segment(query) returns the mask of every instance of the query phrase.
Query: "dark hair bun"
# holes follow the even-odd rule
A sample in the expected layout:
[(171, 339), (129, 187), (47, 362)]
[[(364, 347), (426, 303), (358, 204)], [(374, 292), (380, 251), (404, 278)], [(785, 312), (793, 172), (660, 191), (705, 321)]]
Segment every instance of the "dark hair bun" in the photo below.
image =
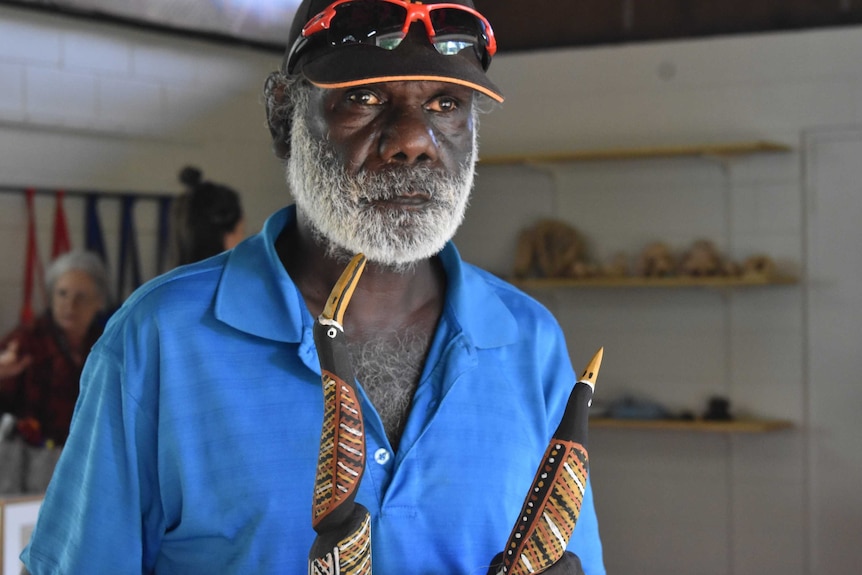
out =
[(200, 169), (192, 166), (186, 166), (181, 171), (179, 175), (179, 181), (184, 184), (190, 187), (196, 187), (202, 180), (202, 173)]

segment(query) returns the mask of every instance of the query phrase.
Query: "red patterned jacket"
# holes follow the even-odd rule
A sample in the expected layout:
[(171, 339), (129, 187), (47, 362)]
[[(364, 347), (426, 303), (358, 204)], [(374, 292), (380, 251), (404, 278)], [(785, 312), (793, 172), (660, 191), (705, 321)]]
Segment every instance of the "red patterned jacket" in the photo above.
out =
[[(46, 312), (36, 320), (32, 326), (20, 326), (0, 341), (0, 350), (5, 349), (10, 341), (17, 340), (19, 357), (30, 355), (33, 361), (24, 372), (15, 377), (0, 379), (0, 413), (9, 412), (19, 418), (19, 428), (29, 443), (40, 445), (50, 441), (57, 445), (64, 444), (68, 435), (73, 411), (79, 392), (79, 381), (83, 365), (78, 363), (72, 358), (64, 335), (52, 320), (50, 313)], [(84, 349), (89, 350), (102, 332), (102, 322), (98, 321), (89, 331)], [(29, 425), (25, 433), (20, 424), (29, 418), (38, 422), (38, 430)]]

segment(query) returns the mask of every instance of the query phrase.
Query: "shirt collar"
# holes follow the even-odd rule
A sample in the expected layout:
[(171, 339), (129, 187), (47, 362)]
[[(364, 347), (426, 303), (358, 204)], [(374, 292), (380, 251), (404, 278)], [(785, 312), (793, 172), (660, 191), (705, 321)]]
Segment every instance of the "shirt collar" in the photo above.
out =
[(500, 288), (503, 284), (502, 280), (493, 277), (488, 273), (464, 262), (454, 244), (450, 240), (439, 255), (447, 275), (447, 300), (446, 305), (468, 340), (477, 348), (493, 348), (513, 343), (518, 337), (518, 325), (512, 313), (500, 296)]
[(282, 230), (294, 224), (296, 216), (294, 207), (290, 206), (276, 212), (266, 220), (261, 232), (240, 243), (229, 253), (215, 299), (215, 318), (239, 330), (267, 339), (284, 342), (298, 342), (302, 339), (303, 324), (311, 318), (295, 285), (284, 268), (275, 249), (275, 242)]
[[(285, 270), (275, 250), (275, 242), (282, 230), (295, 224), (296, 215), (295, 206), (288, 206), (275, 213), (267, 219), (261, 232), (241, 243), (229, 253), (214, 302), (216, 318), (239, 330), (271, 340), (286, 342), (301, 342), (304, 328), (313, 321), (294, 283)], [(463, 262), (453, 242), (448, 242), (439, 255), (447, 276), (447, 293), (446, 308), (467, 339), (477, 348), (494, 348), (511, 343), (517, 339), (518, 331), (516, 320), (493, 285), (498, 281), (485, 272)]]

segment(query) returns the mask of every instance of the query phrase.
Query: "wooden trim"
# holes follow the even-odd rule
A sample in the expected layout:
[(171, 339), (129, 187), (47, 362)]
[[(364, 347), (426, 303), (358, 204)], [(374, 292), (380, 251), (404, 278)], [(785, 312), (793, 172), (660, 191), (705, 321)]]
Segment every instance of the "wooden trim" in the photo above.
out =
[(735, 277), (693, 277), (685, 276), (659, 277), (655, 278), (630, 276), (620, 277), (600, 277), (579, 279), (567, 278), (539, 278), (509, 279), (510, 283), (524, 289), (595, 288), (689, 288), (697, 287), (714, 288), (732, 288), (783, 285), (792, 285), (798, 283), (798, 278), (792, 276), (780, 275), (769, 276), (761, 275), (750, 275)]
[(590, 429), (597, 428), (640, 430), (678, 431), (724, 433), (762, 433), (790, 429), (795, 425), (790, 421), (778, 420), (741, 419), (726, 421), (700, 420), (646, 420), (599, 418), (590, 418)]
[(710, 144), (683, 146), (620, 148), (600, 149), (587, 149), (564, 152), (537, 154), (526, 154), (491, 156), (479, 160), (479, 165), (522, 165), (590, 161), (603, 161), (677, 157), (724, 158), (758, 154), (786, 153), (792, 151), (792, 147), (785, 144), (768, 141), (752, 141), (750, 142), (736, 142), (720, 144)]

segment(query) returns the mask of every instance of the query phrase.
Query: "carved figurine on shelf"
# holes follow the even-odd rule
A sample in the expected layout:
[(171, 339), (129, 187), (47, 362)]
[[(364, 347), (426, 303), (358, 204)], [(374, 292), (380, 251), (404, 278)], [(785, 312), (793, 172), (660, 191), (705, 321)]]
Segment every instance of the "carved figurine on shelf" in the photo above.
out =
[(579, 232), (567, 223), (552, 219), (543, 219), (530, 228), (522, 231), (519, 237), (515, 260), (514, 273), (515, 277), (522, 278), (534, 275), (551, 278), (570, 277), (577, 277), (579, 273), (592, 273), (590, 268), (580, 265), (587, 263), (585, 243)]
[(535, 228), (535, 243), (538, 266), (541, 273), (546, 277), (569, 277), (573, 272), (576, 263), (585, 259), (585, 244), (579, 232), (573, 227), (562, 221), (549, 219), (540, 221)]
[(666, 277), (674, 275), (676, 267), (675, 259), (668, 245), (662, 242), (653, 242), (646, 247), (641, 253), (636, 264), (635, 269), (636, 275), (642, 277)]
[(574, 262), (569, 270), (565, 271), (563, 276), (575, 279), (584, 279), (597, 277), (602, 274), (600, 267), (596, 264), (583, 258)]
[(776, 272), (776, 267), (774, 262), (768, 255), (752, 255), (743, 262), (741, 275), (745, 277), (751, 277), (755, 276), (768, 278), (774, 276)]
[(726, 275), (729, 268), (721, 254), (712, 242), (708, 240), (696, 240), (681, 259), (679, 269), (681, 275), (692, 277), (713, 277)]
[(625, 253), (621, 252), (615, 254), (611, 260), (602, 265), (599, 274), (605, 277), (612, 278), (617, 278), (626, 277), (629, 272), (629, 258)]

